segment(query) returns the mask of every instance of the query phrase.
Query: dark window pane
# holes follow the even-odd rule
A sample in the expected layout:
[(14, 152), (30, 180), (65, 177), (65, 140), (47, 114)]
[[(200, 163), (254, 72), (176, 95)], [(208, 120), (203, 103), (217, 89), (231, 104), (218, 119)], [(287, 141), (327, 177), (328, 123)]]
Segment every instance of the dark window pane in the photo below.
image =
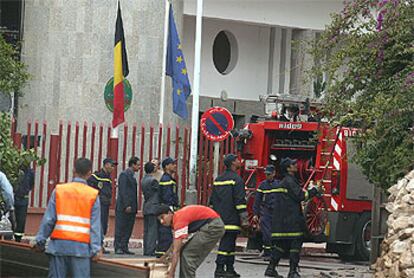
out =
[(216, 37), (213, 46), (213, 58), (214, 64), (216, 68), (220, 73), (224, 74), (228, 67), (230, 62), (231, 56), (231, 47), (229, 39), (224, 31), (221, 31)]

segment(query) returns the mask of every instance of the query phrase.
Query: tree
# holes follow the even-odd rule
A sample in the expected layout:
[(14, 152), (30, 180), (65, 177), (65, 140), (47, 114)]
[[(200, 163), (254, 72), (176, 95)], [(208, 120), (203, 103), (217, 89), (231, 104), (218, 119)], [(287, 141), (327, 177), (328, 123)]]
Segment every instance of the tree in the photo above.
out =
[[(16, 186), (19, 178), (21, 166), (29, 165), (32, 161), (39, 161), (39, 159), (33, 150), (27, 150), (21, 151), (14, 146), (11, 134), (11, 119), (9, 114), (0, 112), (0, 170), (6, 174), (13, 186)], [(18, 52), (16, 48), (6, 42), (0, 32), (0, 93), (10, 95), (16, 93), (21, 96), (20, 89), (22, 88), (29, 78), (25, 65), (18, 60)]]
[(2, 93), (10, 95), (15, 93), (22, 94), (20, 90), (25, 84), (29, 78), (29, 75), (27, 71), (26, 67), (23, 63), (18, 60), (19, 53), (15, 47), (5, 41), (0, 31), (0, 93)]
[(350, 125), (360, 128), (362, 132), (359, 137), (361, 144), (356, 156), (356, 161), (370, 181), (379, 186), (387, 188), (414, 167), (414, 0), (355, 0), (346, 2), (342, 12), (334, 15), (332, 22), (313, 44), (310, 51), (318, 62), (311, 72), (312, 76), (321, 76), (324, 72), (327, 76), (325, 97), (326, 107), (333, 120), (342, 125)]

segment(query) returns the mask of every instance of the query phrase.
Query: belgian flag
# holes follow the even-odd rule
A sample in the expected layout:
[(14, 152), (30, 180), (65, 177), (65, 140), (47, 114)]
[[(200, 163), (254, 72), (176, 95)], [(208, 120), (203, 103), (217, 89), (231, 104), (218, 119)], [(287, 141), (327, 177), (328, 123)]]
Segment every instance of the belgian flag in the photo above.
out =
[(129, 73), (129, 72), (125, 42), (121, 10), (119, 0), (118, 2), (118, 9), (117, 14), (115, 35), (114, 56), (114, 101), (113, 118), (112, 125), (114, 128), (125, 121), (124, 116), (124, 88), (123, 81)]

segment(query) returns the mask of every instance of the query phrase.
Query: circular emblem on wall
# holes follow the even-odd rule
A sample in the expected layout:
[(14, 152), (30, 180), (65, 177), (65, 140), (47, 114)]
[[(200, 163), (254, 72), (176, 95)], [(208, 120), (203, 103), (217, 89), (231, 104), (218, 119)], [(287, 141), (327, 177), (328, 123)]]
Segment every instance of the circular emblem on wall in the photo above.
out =
[[(113, 101), (114, 97), (113, 90), (114, 82), (113, 77), (106, 83), (104, 91), (104, 99), (106, 107), (112, 112), (113, 112)], [(124, 88), (124, 112), (128, 110), (130, 107), (132, 100), (132, 89), (130, 84), (128, 80), (124, 78), (123, 82)]]

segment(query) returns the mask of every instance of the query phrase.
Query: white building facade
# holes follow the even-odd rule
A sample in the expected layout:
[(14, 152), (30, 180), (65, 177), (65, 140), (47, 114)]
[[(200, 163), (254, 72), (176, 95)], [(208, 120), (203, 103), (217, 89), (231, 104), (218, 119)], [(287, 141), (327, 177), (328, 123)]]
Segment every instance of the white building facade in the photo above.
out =
[[(314, 62), (302, 48), (294, 48), (294, 41), (312, 38), (330, 22), (330, 13), (339, 11), (342, 6), (341, 0), (204, 0), (201, 69), (200, 113), (209, 107), (219, 105), (228, 108), (236, 117), (236, 123), (241, 124), (252, 114), (264, 115), (264, 104), (259, 102), (259, 95), (273, 94), (312, 95), (311, 85), (304, 82), (306, 68)], [(19, 120), (25, 121), (29, 119), (48, 120), (56, 125), (59, 120), (109, 122), (112, 115), (106, 108), (103, 96), (105, 85), (113, 73), (113, 46), (117, 0), (89, 0), (57, 1), (21, 0), (21, 15), (22, 61), (26, 63), (32, 77), (23, 91), (26, 95), (18, 101)], [(157, 124), (159, 117), (163, 52), (165, 1), (161, 0), (121, 0), (130, 72), (128, 78), (132, 86), (133, 98), (130, 110), (125, 113), (128, 122), (142, 121)], [(175, 18), (182, 43), (191, 84), (193, 79), (196, 0), (172, 0)], [(164, 123), (189, 125), (190, 120), (182, 121), (172, 113), (171, 84), (167, 76), (165, 111)], [(10, 14), (8, 6), (1, 5), (0, 15)], [(191, 98), (187, 104), (191, 110)]]
[[(312, 96), (312, 82), (306, 81), (306, 71), (314, 62), (312, 58), (298, 42), (313, 39), (317, 33), (323, 30), (325, 25), (330, 22), (330, 13), (341, 11), (342, 1), (276, 0), (230, 0), (226, 1), (214, 0), (205, 0), (203, 9), (202, 50), (201, 64), (200, 105), (201, 110), (213, 105), (221, 105), (227, 107), (234, 115), (247, 116), (251, 114), (264, 115), (264, 104), (259, 102), (259, 96), (269, 94), (305, 95)], [(191, 79), (193, 75), (196, 0), (184, 0), (183, 15), (183, 42), (184, 52)], [(220, 66), (227, 69), (220, 73)]]

